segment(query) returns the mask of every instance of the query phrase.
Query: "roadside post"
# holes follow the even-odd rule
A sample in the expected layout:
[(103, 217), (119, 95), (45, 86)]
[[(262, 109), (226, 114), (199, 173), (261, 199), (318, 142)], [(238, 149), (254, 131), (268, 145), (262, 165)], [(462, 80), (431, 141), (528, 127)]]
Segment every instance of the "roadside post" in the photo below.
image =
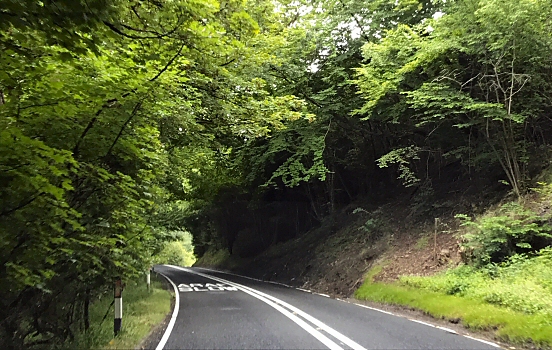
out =
[(147, 270), (146, 275), (146, 277), (147, 289), (149, 293), (151, 290), (151, 267)]
[(114, 323), (114, 333), (116, 337), (120, 331), (122, 327), (122, 316), (123, 310), (122, 299), (122, 295), (123, 287), (121, 278), (117, 277), (115, 280), (114, 291), (114, 304), (115, 308)]

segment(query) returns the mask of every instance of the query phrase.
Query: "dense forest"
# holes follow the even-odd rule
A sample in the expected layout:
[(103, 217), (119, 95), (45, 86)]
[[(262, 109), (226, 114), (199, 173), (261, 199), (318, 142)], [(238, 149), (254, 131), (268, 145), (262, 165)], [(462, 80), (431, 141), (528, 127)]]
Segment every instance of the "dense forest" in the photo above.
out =
[[(5, 348), (28, 348), (73, 338), (71, 325), (88, 329), (88, 308), (95, 297), (110, 290), (113, 277), (133, 278), (143, 273), (165, 246), (189, 230), (198, 258), (210, 249), (224, 249), (241, 256), (252, 256), (278, 242), (289, 240), (319, 225), (322, 220), (361, 197), (377, 203), (402, 195), (428, 202), (441, 195), (492, 188), (519, 197), (527, 191), (532, 177), (549, 164), (552, 124), (552, 6), (547, 0), (316, 0), (0, 0), (0, 337)], [(519, 246), (528, 251), (550, 244), (549, 237), (536, 248), (529, 242)]]

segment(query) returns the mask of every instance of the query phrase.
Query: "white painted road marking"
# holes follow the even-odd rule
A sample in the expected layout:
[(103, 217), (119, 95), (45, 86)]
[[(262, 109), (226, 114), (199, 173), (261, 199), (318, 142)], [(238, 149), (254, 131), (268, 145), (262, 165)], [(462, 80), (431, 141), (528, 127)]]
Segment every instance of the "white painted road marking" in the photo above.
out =
[(225, 271), (221, 271), (207, 268), (203, 267), (195, 267), (195, 269), (199, 269), (213, 272), (217, 273), (221, 273), (247, 279), (260, 282), (283, 286), (289, 288), (293, 288), (295, 287), (278, 282), (266, 280), (259, 279), (241, 275)]
[(231, 286), (220, 283), (214, 284), (209, 283), (205, 284), (197, 283), (190, 284), (179, 284), (177, 289), (181, 292), (190, 292), (197, 291), (195, 292), (212, 291), (239, 291), (236, 287)]
[(354, 303), (355, 305), (368, 309), (375, 311), (376, 311), (387, 314), (395, 316), (396, 315), (390, 312), (375, 308), (367, 306), (368, 305), (358, 304)]
[(170, 335), (175, 324), (178, 313), (179, 307), (179, 292), (176, 284), (165, 275), (161, 273), (158, 273), (165, 278), (170, 282), (174, 289), (175, 295), (175, 303), (173, 313), (163, 336), (157, 346), (155, 350), (163, 350), (164, 347)]
[(294, 315), (287, 310), (266, 298), (251, 291), (247, 290), (247, 287), (232, 283), (232, 282), (220, 279), (219, 278), (207, 275), (176, 266), (169, 265), (165, 265), (165, 266), (184, 271), (189, 273), (194, 274), (217, 281), (234, 286), (235, 287), (243, 292), (252, 296), (264, 302), (278, 311), (293, 321), (310, 334), (321, 342), (331, 350), (345, 350), (337, 344), (321, 333), (315, 330), (314, 328), (298, 317)]
[(314, 292), (311, 294), (313, 294), (321, 296), (328, 298), (330, 298), (330, 295), (325, 294), (321, 293)]
[(432, 324), (424, 322), (419, 320), (413, 319), (408, 319), (411, 321), (421, 324), (431, 327), (436, 328), (434, 327), (437, 327)]
[(499, 345), (492, 342), (487, 341), (476, 338), (466, 335), (464, 335), (464, 337), (477, 341), (481, 342), (494, 347), (499, 348), (501, 347)]
[(170, 265), (164, 265), (166, 266), (184, 271), (189, 273), (194, 274), (236, 287), (240, 290), (261, 300), (283, 313), (286, 313), (290, 315), (285, 315), (289, 318), (294, 317), (305, 324), (314, 334), (304, 328), (306, 330), (322, 342), (331, 349), (334, 349), (324, 342), (315, 334), (317, 333), (335, 346), (335, 349), (344, 349), (294, 315), (288, 312), (289, 310), (303, 318), (337, 339), (344, 344), (354, 350), (366, 350), (364, 347), (315, 318), (299, 309), (279, 299), (249, 287), (213, 276), (205, 274), (181, 267)]
[(179, 284), (178, 287), (179, 292), (192, 292), (193, 290), (193, 288), (186, 284)]
[[(332, 335), (336, 338), (341, 340), (341, 336), (349, 340), (347, 341), (341, 341), (341, 345), (347, 345), (355, 350), (366, 350), (360, 345), (329, 327), (318, 320), (298, 309), (276, 298), (251, 288), (232, 282), (209, 275), (207, 275), (176, 266), (166, 265), (165, 266), (181, 270), (225, 283), (233, 285), (240, 290), (248, 294), (252, 293), (275, 302), (277, 306), (281, 305), (293, 311), (293, 313), (301, 316), (316, 325), (319, 323), (326, 327), (317, 327), (316, 330), (323, 330)], [(258, 279), (227, 272), (204, 268), (199, 269), (231, 275), (248, 279), (261, 282), (277, 284), (291, 288), (293, 288), (284, 284), (269, 281), (265, 281)], [(398, 317), (405, 318), (404, 316), (397, 315), (393, 313), (361, 304), (338, 299), (336, 299), (344, 302), (349, 303), (365, 308), (391, 315)], [(439, 326), (436, 326), (425, 322), (413, 319), (408, 320), (422, 324), (454, 334), (458, 334), (457, 332), (451, 329)], [(472, 337), (468, 335), (462, 334), (462, 336), (497, 348), (501, 348), (501, 346), (495, 343), (488, 341)], [(299, 288), (294, 288), (297, 289), (315, 294), (317, 293)], [(156, 350), (161, 350), (162, 348), (157, 347)], [(173, 318), (175, 318), (175, 314), (173, 312)], [(356, 343), (356, 346), (351, 345)]]
[(439, 329), (443, 330), (452, 334), (459, 334), (456, 331), (449, 328), (438, 326), (435, 327), (438, 329)]

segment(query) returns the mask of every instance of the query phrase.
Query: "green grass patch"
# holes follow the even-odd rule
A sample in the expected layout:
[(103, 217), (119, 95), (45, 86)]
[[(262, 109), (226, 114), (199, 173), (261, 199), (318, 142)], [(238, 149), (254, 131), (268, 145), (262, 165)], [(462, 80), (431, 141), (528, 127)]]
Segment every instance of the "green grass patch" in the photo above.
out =
[[(112, 293), (108, 293), (93, 303), (90, 308), (90, 329), (88, 333), (78, 332), (74, 341), (57, 348), (62, 349), (133, 349), (149, 334), (153, 327), (160, 323), (170, 311), (171, 299), (170, 293), (162, 287), (161, 282), (152, 276), (152, 290), (148, 292), (145, 281), (127, 283), (126, 287), (123, 293), (123, 323), (122, 330), (116, 338), (113, 334), (113, 306), (109, 306), (113, 299)], [(102, 322), (103, 318), (107, 311), (108, 317)]]
[(415, 245), (415, 249), (420, 250), (421, 250), (427, 247), (429, 243), (430, 237), (428, 234), (424, 235), (418, 239)]
[(541, 250), (536, 256), (515, 255), (502, 264), (492, 264), (479, 268), (465, 265), (431, 277), (409, 276), (403, 276), (400, 280), (402, 284), (420, 289), (465, 297), (481, 301), (528, 314), (542, 314), (552, 320), (552, 247)]
[(355, 293), (355, 297), (358, 299), (398, 305), (409, 306), (426, 312), (434, 317), (452, 320), (460, 319), (462, 323), (469, 328), (479, 330), (494, 330), (498, 339), (520, 344), (532, 343), (542, 347), (552, 347), (552, 319), (545, 313), (539, 313), (529, 314), (490, 304), (484, 301), (417, 288), (410, 286), (395, 284), (374, 283), (370, 275), (364, 283)]

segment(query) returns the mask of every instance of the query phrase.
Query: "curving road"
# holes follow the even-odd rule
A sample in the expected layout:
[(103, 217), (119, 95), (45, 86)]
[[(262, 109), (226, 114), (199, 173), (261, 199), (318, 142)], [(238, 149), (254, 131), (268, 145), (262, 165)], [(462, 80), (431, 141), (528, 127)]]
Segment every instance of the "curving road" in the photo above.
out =
[(390, 314), (384, 311), (365, 307), (285, 286), (255, 280), (240, 276), (202, 268), (184, 268), (167, 265), (155, 266), (155, 271), (162, 274), (172, 282), (174, 288), (178, 290), (175, 310), (164, 334), (155, 350), (171, 349), (343, 349), (497, 349), (498, 345), (457, 334), (453, 331)]

